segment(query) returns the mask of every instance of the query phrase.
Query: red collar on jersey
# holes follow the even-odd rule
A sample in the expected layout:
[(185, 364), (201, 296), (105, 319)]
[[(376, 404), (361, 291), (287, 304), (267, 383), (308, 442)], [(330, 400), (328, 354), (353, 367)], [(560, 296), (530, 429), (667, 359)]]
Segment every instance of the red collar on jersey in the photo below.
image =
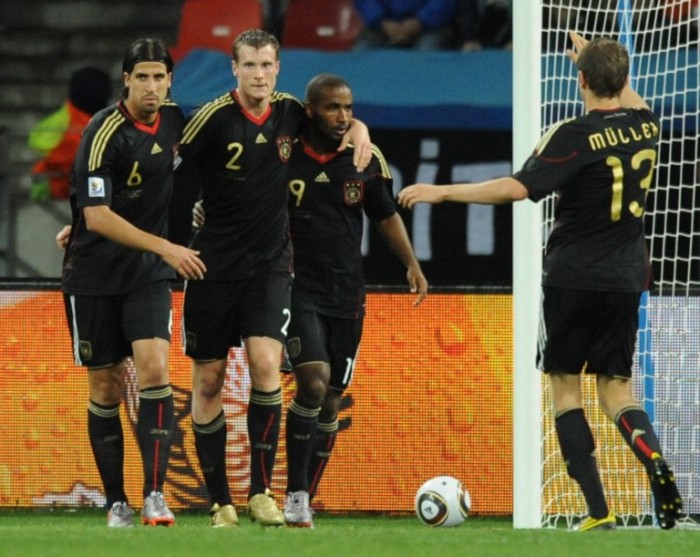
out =
[(236, 102), (241, 108), (243, 115), (252, 122), (258, 126), (260, 126), (264, 123), (271, 113), (271, 104), (269, 103), (264, 113), (259, 117), (257, 117), (245, 109), (240, 101), (240, 99), (237, 90), (233, 90), (231, 93), (233, 97)]
[(305, 153), (312, 158), (316, 160), (320, 163), (324, 164), (335, 158), (338, 154), (338, 151), (321, 154), (315, 151), (313, 147), (302, 137), (299, 138), (303, 146)]
[(155, 135), (159, 129), (160, 121), (160, 112), (157, 113), (155, 121), (153, 123), (149, 124), (144, 123), (137, 120), (129, 113), (123, 101), (120, 100), (118, 104), (119, 109), (133, 124), (136, 128), (142, 131), (151, 135)]

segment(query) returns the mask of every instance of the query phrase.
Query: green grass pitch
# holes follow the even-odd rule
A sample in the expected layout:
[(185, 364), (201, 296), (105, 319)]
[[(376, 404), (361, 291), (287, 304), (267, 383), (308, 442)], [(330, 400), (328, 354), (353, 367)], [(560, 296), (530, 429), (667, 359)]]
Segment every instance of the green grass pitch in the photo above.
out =
[(513, 530), (510, 519), (472, 517), (456, 528), (432, 528), (422, 525), (413, 517), (316, 515), (316, 529), (264, 528), (251, 523), (246, 516), (241, 516), (241, 526), (235, 529), (210, 529), (207, 515), (199, 513), (178, 513), (176, 525), (170, 528), (137, 526), (127, 530), (110, 530), (105, 525), (105, 513), (97, 510), (13, 511), (0, 511), (0, 556), (5, 557), (48, 557), (55, 556), (78, 557), (224, 557), (423, 557), (520, 557), (655, 557), (700, 555), (700, 531), (684, 529), (665, 531), (654, 529), (619, 529), (613, 532), (570, 533), (564, 530)]

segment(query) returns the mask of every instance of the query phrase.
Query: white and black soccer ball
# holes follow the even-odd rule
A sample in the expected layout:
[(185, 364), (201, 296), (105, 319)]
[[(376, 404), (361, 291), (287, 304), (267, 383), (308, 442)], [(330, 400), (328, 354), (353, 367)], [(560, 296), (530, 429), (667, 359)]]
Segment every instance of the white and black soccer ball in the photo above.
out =
[(450, 476), (438, 476), (427, 481), (417, 490), (415, 498), (415, 511), (419, 520), (426, 525), (434, 527), (451, 527), (456, 526), (464, 522), (468, 515), (471, 507), (471, 499), (468, 491), (459, 480)]

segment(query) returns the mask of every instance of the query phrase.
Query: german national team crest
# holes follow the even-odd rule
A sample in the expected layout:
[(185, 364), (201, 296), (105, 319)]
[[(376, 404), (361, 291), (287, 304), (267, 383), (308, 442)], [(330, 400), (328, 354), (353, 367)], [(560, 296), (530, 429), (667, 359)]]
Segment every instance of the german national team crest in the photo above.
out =
[(291, 155), (292, 147), (292, 138), (287, 136), (277, 138), (277, 144), (279, 156), (284, 163), (288, 162)]
[(79, 341), (79, 352), (82, 360), (87, 361), (91, 360), (93, 355), (92, 350), (91, 343), (88, 341)]
[(298, 357), (301, 352), (301, 343), (299, 337), (295, 337), (287, 340), (287, 352), (290, 357)]
[(351, 206), (356, 205), (362, 201), (363, 181), (346, 181), (344, 184), (344, 188), (343, 195), (345, 204)]
[(185, 344), (186, 348), (192, 350), (196, 349), (197, 341), (196, 343), (197, 338), (195, 333), (188, 331), (187, 331), (185, 335)]

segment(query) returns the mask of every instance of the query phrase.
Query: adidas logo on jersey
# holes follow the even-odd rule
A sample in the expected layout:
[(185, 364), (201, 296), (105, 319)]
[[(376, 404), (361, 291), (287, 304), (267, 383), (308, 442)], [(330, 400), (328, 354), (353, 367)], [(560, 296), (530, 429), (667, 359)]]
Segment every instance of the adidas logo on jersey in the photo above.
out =
[(261, 133), (260, 132), (256, 138), (255, 143), (258, 144), (267, 143), (265, 136)]
[(321, 172), (315, 179), (314, 181), (320, 183), (326, 183), (330, 182), (330, 180), (326, 174), (325, 172)]
[(152, 146), (151, 153), (153, 155), (158, 154), (162, 152), (162, 148), (156, 143)]

